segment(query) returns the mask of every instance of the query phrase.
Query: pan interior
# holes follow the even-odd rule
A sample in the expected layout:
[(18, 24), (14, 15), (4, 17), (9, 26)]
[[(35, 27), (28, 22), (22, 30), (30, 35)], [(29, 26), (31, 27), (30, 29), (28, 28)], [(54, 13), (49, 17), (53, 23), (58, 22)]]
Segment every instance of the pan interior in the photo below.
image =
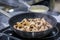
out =
[(12, 28), (13, 26), (16, 22), (20, 22), (21, 21), (25, 18), (40, 18), (44, 17), (46, 21), (48, 21), (51, 25), (55, 26), (53, 25), (57, 25), (55, 24), (57, 23), (55, 18), (49, 15), (44, 14), (40, 13), (22, 13), (24, 14), (20, 14), (13, 16), (14, 17), (10, 18), (9, 23)]

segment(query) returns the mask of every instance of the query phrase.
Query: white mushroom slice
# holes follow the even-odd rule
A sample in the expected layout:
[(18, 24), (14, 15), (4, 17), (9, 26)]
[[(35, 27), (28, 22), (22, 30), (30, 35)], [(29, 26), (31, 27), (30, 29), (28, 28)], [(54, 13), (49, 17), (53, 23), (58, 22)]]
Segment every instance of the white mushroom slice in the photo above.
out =
[(38, 29), (34, 27), (32, 30), (32, 32), (38, 32)]
[(26, 29), (22, 28), (18, 30), (24, 31)]
[(17, 27), (17, 25), (12, 26), (16, 29)]
[(44, 31), (48, 30), (48, 27), (46, 25)]
[(26, 27), (25, 30), (28, 32), (30, 32), (30, 28), (29, 30), (30, 27)]
[(43, 18), (40, 20), (44, 23), (46, 23), (46, 20)]
[(30, 22), (30, 26), (31, 25), (33, 24), (34, 26), (35, 22)]
[(17, 27), (22, 27), (24, 26), (20, 23), (22, 22), (17, 22)]
[(41, 31), (44, 31), (44, 26), (41, 26), (40, 30), (41, 28)]
[(52, 25), (47, 25), (47, 26), (49, 29), (52, 28)]

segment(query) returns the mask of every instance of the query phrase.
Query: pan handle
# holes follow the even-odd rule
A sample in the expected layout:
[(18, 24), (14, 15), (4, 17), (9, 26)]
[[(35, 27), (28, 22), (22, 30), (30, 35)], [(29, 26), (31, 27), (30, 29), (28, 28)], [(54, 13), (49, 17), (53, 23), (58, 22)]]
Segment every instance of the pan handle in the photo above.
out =
[(19, 0), (19, 3), (21, 3), (27, 6), (28, 8), (28, 10), (31, 6), (26, 2), (22, 0)]
[(11, 15), (3, 10), (1, 9), (0, 8), (0, 13), (4, 14), (5, 15), (9, 18), (11, 18)]

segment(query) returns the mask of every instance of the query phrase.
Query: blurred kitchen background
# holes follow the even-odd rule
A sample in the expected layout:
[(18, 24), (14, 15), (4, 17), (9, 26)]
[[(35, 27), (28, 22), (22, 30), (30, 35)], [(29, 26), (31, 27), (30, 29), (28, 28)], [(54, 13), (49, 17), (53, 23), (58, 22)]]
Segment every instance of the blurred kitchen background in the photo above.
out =
[[(0, 0), (0, 9), (6, 11), (7, 12), (12, 16), (16, 15), (17, 14), (24, 13), (22, 12), (27, 12), (28, 10), (27, 11), (27, 6), (20, 2), (22, 1), (20, 0)], [(57, 13), (58, 12), (59, 14), (60, 10), (60, 0), (21, 0), (23, 1), (27, 3), (32, 6), (33, 5), (44, 5), (48, 7), (49, 7), (49, 11), (56, 12)], [(8, 27), (9, 24), (8, 23), (9, 18), (4, 15), (0, 13), (0, 30), (6, 27)]]

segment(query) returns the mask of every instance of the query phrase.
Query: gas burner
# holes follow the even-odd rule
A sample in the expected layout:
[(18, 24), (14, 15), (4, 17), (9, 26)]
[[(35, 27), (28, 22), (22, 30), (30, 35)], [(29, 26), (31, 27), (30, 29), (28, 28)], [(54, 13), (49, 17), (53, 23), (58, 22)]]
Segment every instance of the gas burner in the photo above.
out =
[(42, 39), (52, 38), (56, 36), (56, 34), (57, 36), (59, 32), (59, 28), (57, 27), (55, 27), (50, 34), (49, 34)]
[[(58, 27), (55, 27), (51, 32), (50, 34), (47, 35), (48, 35), (42, 38), (42, 39), (51, 39), (51, 38), (54, 38), (59, 33), (59, 30)], [(25, 39), (16, 34), (13, 30), (11, 30), (11, 28), (6, 29), (5, 31), (2, 31), (2, 33), (8, 34), (6, 34), (14, 37), (19, 39)], [(41, 38), (40, 39), (41, 39)]]
[[(8, 28), (4, 28), (3, 30), (0, 30), (0, 35), (1, 33), (0, 38), (0, 40), (5, 40), (3, 39), (9, 40), (7, 39), (12, 40), (10, 39), (19, 40), (31, 40), (33, 39), (29, 39), (23, 38), (18, 35), (9, 27), (6, 27)], [(51, 33), (46, 36), (42, 38), (37, 38), (39, 39), (35, 38), (33, 40), (37, 39), (38, 40), (59, 40), (60, 38), (60, 23), (57, 23), (57, 25), (58, 26), (54, 27), (54, 29), (50, 32)]]

